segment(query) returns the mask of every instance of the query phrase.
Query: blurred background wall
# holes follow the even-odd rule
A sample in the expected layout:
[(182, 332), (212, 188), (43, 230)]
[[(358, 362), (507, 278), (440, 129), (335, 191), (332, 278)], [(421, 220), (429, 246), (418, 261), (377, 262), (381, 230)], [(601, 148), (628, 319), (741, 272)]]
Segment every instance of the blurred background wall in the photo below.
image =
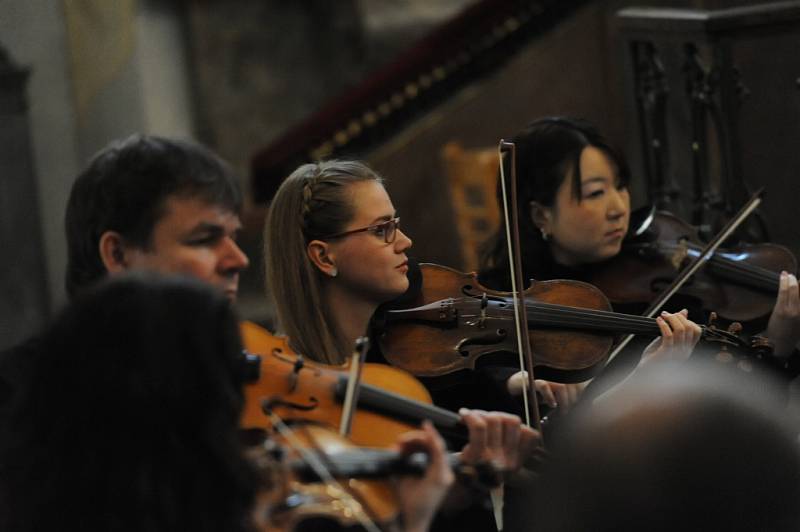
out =
[[(348, 91), (431, 32), (474, 4), (476, 0), (226, 0), (0, 0), (0, 47), (7, 56), (0, 60), (1, 90), (20, 98), (4, 97), (0, 135), (0, 205), (15, 205), (0, 210), (2, 273), (0, 285), (0, 349), (31, 334), (65, 299), (63, 284), (66, 254), (63, 230), (64, 207), (71, 183), (92, 154), (114, 139), (139, 132), (196, 139), (211, 146), (239, 170), (245, 190), (252, 191), (251, 162), (256, 154), (338, 94)], [(360, 155), (386, 175), (391, 194), (415, 243), (414, 256), (463, 268), (464, 260), (441, 158), (443, 145), (454, 140), (467, 148), (490, 147), (540, 115), (568, 114), (587, 118), (636, 158), (639, 146), (623, 70), (625, 50), (620, 41), (616, 11), (631, 4), (714, 9), (749, 4), (731, 0), (638, 1), (602, 0), (576, 3), (575, 10), (519, 49), (497, 70), (453, 91), (447, 98)], [(241, 314), (269, 324), (271, 314), (262, 290), (260, 231), (266, 206), (249, 195), (244, 244), (253, 264), (244, 281)], [(634, 196), (637, 205), (646, 202), (640, 189)]]

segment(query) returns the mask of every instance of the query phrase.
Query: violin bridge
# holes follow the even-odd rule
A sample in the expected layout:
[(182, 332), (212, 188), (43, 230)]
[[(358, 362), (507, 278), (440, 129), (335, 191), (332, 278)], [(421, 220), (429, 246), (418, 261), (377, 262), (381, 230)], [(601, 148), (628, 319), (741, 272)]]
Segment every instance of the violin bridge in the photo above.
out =
[(488, 296), (486, 292), (484, 292), (481, 299), (480, 316), (477, 325), (480, 328), (485, 328), (486, 324), (486, 319), (487, 317), (486, 310), (488, 306)]
[(679, 243), (674, 252), (670, 258), (670, 262), (672, 266), (676, 271), (680, 270), (682, 265), (686, 259), (688, 255), (688, 248), (686, 240), (682, 239)]

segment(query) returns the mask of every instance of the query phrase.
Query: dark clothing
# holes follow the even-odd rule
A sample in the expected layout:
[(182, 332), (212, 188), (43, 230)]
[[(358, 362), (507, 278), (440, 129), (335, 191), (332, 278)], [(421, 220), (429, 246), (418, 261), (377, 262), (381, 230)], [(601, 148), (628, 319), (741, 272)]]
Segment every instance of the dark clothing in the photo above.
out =
[(40, 337), (32, 337), (22, 343), (7, 349), (0, 351), (0, 407), (10, 403), (23, 372), (23, 365), (28, 362), (38, 348), (40, 341)]
[[(596, 376), (591, 385), (585, 392), (587, 396), (598, 394), (611, 387), (633, 371), (640, 361), (643, 350), (652, 339), (638, 336), (606, 367), (601, 370), (601, 374)], [(526, 283), (540, 281), (558, 280), (563, 279), (587, 282), (591, 274), (592, 265), (575, 268), (564, 266), (556, 262), (550, 255), (548, 250), (546, 258), (540, 262), (540, 271), (524, 272)], [(488, 287), (498, 290), (508, 290), (510, 286), (510, 275), (506, 268), (501, 269), (489, 269), (479, 273), (479, 281)], [(639, 315), (645, 310), (645, 305), (614, 305), (613, 310), (621, 313)]]
[[(635, 369), (645, 348), (654, 339), (650, 337), (636, 336), (620, 354), (605, 367), (584, 392), (584, 399), (590, 399), (609, 389), (622, 380)], [(556, 262), (548, 251), (539, 266), (539, 271), (525, 272), (526, 280), (533, 279), (540, 281), (559, 279), (566, 279), (588, 282), (591, 278), (592, 269), (598, 266), (591, 264), (575, 268), (564, 266)], [(702, 308), (702, 301), (676, 293), (663, 308), (669, 312), (677, 312), (685, 308), (689, 310), (689, 318), (700, 324), (707, 324), (710, 313)], [(773, 376), (778, 373), (786, 380), (796, 377), (800, 372), (800, 353), (796, 350), (787, 360), (772, 360), (759, 362), (760, 369)], [(489, 269), (479, 273), (479, 281), (489, 287), (496, 289), (507, 289), (510, 277), (508, 271), (496, 269)], [(613, 310), (620, 313), (640, 316), (646, 311), (647, 303), (639, 304), (614, 304)], [(760, 320), (744, 324), (744, 335), (757, 334), (765, 329), (767, 320)], [(712, 357), (719, 349), (716, 344), (700, 342), (694, 353), (710, 353)], [(716, 322), (716, 326), (724, 329), (728, 325), (720, 321)]]
[(16, 404), (22, 392), (23, 382), (32, 367), (34, 359), (39, 351), (40, 337), (34, 337), (18, 345), (0, 352), (0, 529), (9, 529), (5, 521), (9, 513), (9, 486), (7, 480), (15, 467), (19, 467), (18, 461), (10, 458), (9, 454), (22, 445), (21, 438), (12, 418), (17, 408)]
[(0, 457), (11, 443), (12, 431), (9, 425), (11, 413), (14, 401), (17, 400), (23, 379), (26, 374), (26, 370), (32, 362), (41, 344), (41, 337), (35, 336), (22, 343), (0, 352)]

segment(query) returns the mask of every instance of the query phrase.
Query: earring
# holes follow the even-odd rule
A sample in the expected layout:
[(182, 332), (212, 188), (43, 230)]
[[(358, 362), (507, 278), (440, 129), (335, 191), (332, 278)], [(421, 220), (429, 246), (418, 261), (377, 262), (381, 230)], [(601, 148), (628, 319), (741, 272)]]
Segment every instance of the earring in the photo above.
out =
[(542, 239), (545, 241), (547, 241), (549, 237), (548, 233), (546, 232), (544, 228), (540, 228)]
[(338, 275), (338, 271), (336, 267), (332, 268), (329, 274), (331, 277), (335, 277)]

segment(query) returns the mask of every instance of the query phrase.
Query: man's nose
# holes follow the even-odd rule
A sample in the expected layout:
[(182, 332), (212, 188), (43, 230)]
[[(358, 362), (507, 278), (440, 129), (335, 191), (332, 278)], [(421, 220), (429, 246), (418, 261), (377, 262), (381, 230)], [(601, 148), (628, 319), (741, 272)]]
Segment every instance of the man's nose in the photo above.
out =
[(223, 270), (228, 271), (232, 270), (237, 272), (249, 267), (249, 260), (246, 254), (244, 253), (235, 240), (228, 238), (223, 251), (223, 255), (220, 263)]

